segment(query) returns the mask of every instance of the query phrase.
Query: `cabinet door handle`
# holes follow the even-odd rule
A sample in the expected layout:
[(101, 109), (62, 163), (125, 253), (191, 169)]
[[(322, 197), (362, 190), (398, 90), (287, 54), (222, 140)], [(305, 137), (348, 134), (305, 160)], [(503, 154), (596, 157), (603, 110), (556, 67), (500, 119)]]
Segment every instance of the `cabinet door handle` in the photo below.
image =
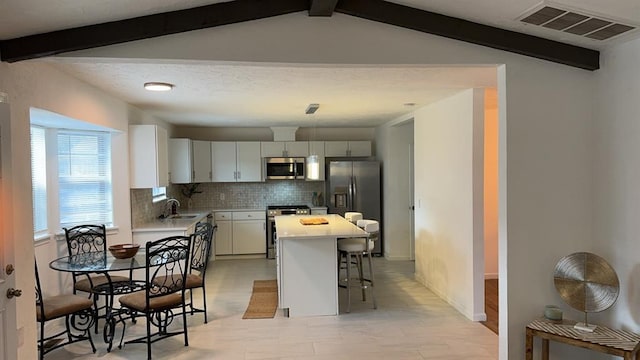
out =
[(240, 180), (241, 178), (241, 172), (239, 171), (236, 173), (238, 174), (237, 179)]

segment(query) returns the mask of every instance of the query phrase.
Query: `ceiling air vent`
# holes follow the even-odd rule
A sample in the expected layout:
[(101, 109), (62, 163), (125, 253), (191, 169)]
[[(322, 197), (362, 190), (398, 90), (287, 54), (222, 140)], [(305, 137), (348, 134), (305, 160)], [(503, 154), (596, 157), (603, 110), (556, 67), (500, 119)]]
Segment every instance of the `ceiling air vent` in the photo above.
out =
[(592, 15), (585, 12), (565, 9), (556, 5), (550, 6), (546, 4), (539, 8), (527, 13), (520, 18), (520, 21), (533, 25), (541, 26), (550, 29), (561, 31), (588, 38), (598, 40), (606, 40), (627, 32), (636, 29), (636, 26), (625, 24), (601, 17)]

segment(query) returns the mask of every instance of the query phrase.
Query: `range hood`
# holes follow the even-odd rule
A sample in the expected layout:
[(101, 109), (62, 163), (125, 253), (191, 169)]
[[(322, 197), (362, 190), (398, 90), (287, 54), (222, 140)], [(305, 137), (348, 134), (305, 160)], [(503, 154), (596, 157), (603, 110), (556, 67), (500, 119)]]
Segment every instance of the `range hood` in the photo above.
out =
[(273, 133), (273, 141), (296, 141), (295, 136), (296, 132), (298, 129), (298, 127), (271, 127), (271, 129)]

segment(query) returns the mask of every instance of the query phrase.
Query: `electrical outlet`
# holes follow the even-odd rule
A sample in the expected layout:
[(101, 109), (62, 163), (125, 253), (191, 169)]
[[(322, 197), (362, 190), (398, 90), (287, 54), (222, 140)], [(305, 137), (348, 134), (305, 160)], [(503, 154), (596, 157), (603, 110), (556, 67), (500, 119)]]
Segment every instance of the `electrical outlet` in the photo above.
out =
[(224, 193), (220, 193), (220, 200), (223, 201), (225, 200), (225, 195)]

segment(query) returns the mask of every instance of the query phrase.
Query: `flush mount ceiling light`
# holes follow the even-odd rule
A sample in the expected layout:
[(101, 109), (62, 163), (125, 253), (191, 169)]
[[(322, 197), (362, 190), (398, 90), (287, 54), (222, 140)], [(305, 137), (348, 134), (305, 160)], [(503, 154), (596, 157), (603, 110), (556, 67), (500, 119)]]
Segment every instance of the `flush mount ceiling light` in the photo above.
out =
[(305, 111), (305, 114), (313, 114), (318, 110), (319, 106), (319, 104), (315, 103), (311, 103), (313, 104), (309, 104)]
[(147, 90), (152, 91), (167, 91), (171, 90), (174, 86), (173, 84), (161, 82), (148, 82), (144, 84), (144, 88)]

